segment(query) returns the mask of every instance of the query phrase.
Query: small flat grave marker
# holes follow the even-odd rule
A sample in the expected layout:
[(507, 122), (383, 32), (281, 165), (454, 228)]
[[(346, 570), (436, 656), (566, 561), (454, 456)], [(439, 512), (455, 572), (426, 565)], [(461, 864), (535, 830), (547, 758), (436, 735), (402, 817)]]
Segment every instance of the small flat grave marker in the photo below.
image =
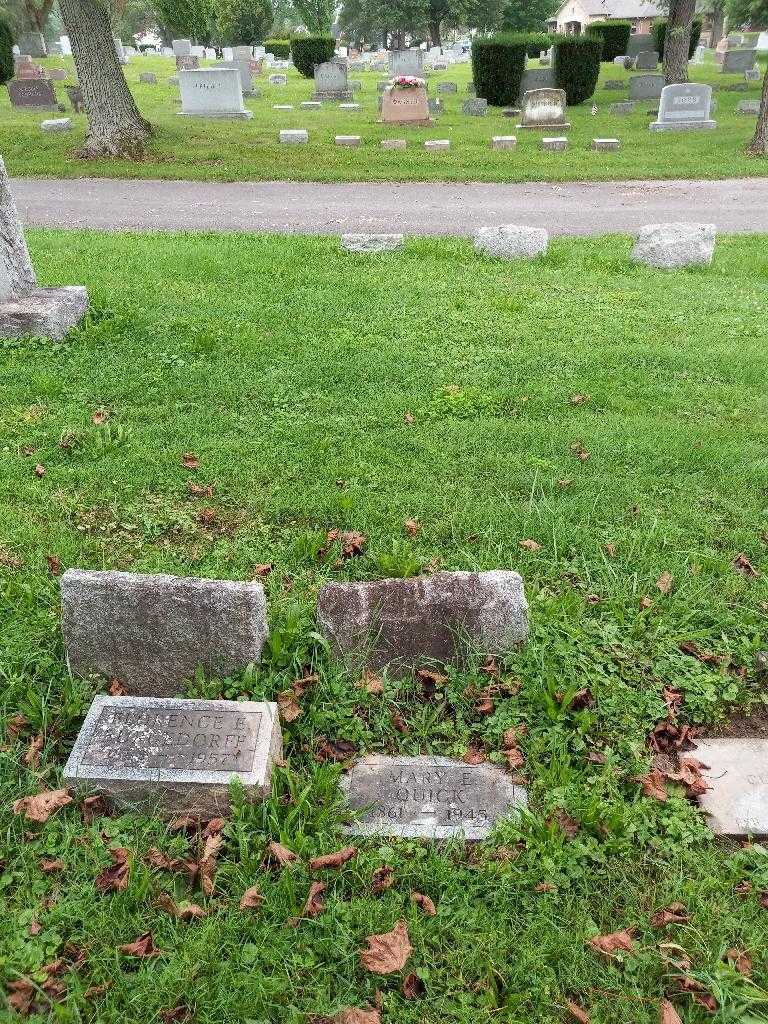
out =
[(527, 789), (514, 782), (502, 769), (488, 765), (472, 766), (442, 757), (392, 757), (371, 755), (356, 763), (342, 780), (341, 786), (352, 809), (360, 813), (349, 829), (352, 834), (393, 836), (407, 838), (448, 839), (460, 835), (469, 840), (481, 840), (489, 834), (496, 820), (513, 810), (527, 807)]
[(134, 808), (167, 816), (182, 814), (204, 817), (227, 813), (229, 781), (236, 775), (252, 799), (268, 796), (272, 765), (281, 752), (281, 736), (277, 706), (271, 703), (100, 696), (95, 697), (64, 770), (64, 782), (75, 790), (104, 792), (119, 808)]
[(650, 99), (659, 99), (664, 85), (664, 75), (636, 75), (630, 78), (629, 83), (629, 95), (630, 101), (634, 101)]
[(735, 836), (768, 836), (768, 740), (757, 738), (713, 738), (697, 740), (697, 749), (686, 756), (697, 759), (705, 764), (702, 774), (710, 789), (699, 798), (701, 807), (709, 816), (709, 823), (716, 834)]

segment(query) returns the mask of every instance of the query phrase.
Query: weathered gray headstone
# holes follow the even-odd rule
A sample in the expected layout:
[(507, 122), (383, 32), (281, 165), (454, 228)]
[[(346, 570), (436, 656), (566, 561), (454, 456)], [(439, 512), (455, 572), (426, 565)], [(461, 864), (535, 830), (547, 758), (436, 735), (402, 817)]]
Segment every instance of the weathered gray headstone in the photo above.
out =
[(645, 51), (653, 51), (654, 47), (654, 39), (652, 33), (635, 33), (630, 36), (627, 48), (627, 56), (635, 58), (639, 53)]
[(54, 87), (51, 81), (39, 79), (17, 79), (8, 81), (7, 86), (11, 105), (15, 107), (43, 110), (55, 110), (58, 106)]
[(721, 73), (740, 73), (753, 68), (756, 61), (757, 51), (753, 49), (730, 49), (725, 52), (723, 62), (721, 69)]
[(404, 76), (423, 77), (424, 52), (419, 49), (409, 49), (407, 50), (392, 50), (389, 55), (390, 73), (393, 77)]
[(224, 68), (217, 66), (178, 73), (182, 105), (181, 116), (219, 119), (250, 119), (254, 115), (244, 107), (240, 72), (235, 68)]
[(714, 224), (695, 223), (667, 223), (647, 225), (640, 228), (631, 256), (632, 262), (641, 263), (660, 269), (674, 269), (690, 266), (705, 266), (712, 263), (716, 236), (716, 228)]
[(18, 39), (18, 43), (20, 52), (22, 54), (40, 58), (47, 56), (47, 47), (43, 33), (37, 30), (31, 30), (21, 34)]
[(636, 70), (644, 70), (651, 71), (657, 68), (659, 60), (659, 53), (655, 51), (640, 51), (635, 58), (635, 65)]
[(237, 776), (249, 797), (259, 799), (269, 795), (271, 770), (275, 759), (281, 757), (281, 735), (277, 705), (272, 703), (98, 696), (94, 699), (63, 772), (65, 783), (74, 790), (102, 792), (120, 809), (135, 809), (164, 816), (188, 815), (205, 818), (228, 813), (230, 780)]
[(472, 98), (463, 102), (462, 107), (462, 113), (471, 116), (486, 116), (488, 111), (488, 103), (486, 99), (478, 98)]
[(521, 121), (517, 128), (544, 129), (557, 128), (562, 130), (571, 126), (565, 119), (566, 105), (566, 95), (565, 90), (544, 88), (526, 92), (523, 97)]
[(88, 296), (85, 287), (38, 288), (4, 163), (0, 158), (0, 338), (38, 336), (59, 340), (72, 327), (78, 323), (88, 308)]
[(65, 118), (49, 119), (41, 122), (41, 130), (48, 133), (62, 132), (71, 130), (72, 126), (72, 122), (70, 118), (66, 117)]
[(443, 93), (450, 94), (457, 93), (458, 89), (457, 83), (453, 82), (442, 82), (437, 84), (437, 93)]
[(230, 62), (219, 61), (215, 67), (237, 70), (240, 76), (242, 93), (244, 97), (251, 97), (254, 91), (250, 64), (249, 60), (234, 60)]
[(712, 90), (709, 85), (688, 83), (665, 86), (662, 91), (659, 108), (658, 120), (650, 124), (650, 131), (673, 131), (714, 130), (718, 123), (710, 118), (711, 110)]
[(145, 84), (157, 84), (157, 78), (155, 73), (151, 72), (142, 72), (139, 76), (139, 82)]
[(531, 259), (546, 251), (548, 244), (548, 232), (544, 229), (527, 226), (513, 225), (501, 225), (496, 227), (481, 228), (476, 234), (474, 240), (475, 250), (500, 259)]
[(518, 100), (519, 105), (522, 106), (525, 93), (535, 90), (542, 89), (556, 89), (557, 87), (555, 72), (553, 68), (534, 69), (524, 71), (521, 81)]
[(659, 75), (650, 74), (646, 75), (635, 75), (630, 78), (629, 83), (629, 97), (631, 101), (636, 101), (650, 99), (659, 99), (665, 82), (664, 75)]
[(276, 86), (287, 86), (287, 75), (280, 73), (276, 73), (268, 76), (268, 84)]
[[(342, 248), (348, 252), (364, 254), (369, 254), (394, 251), (402, 247), (403, 241), (403, 234), (375, 234), (349, 233), (342, 236), (341, 241)], [(383, 148), (406, 148), (405, 145), (391, 145)], [(387, 140), (393, 143), (405, 142), (405, 140)]]
[(173, 55), (177, 57), (182, 56), (189, 56), (192, 52), (192, 44), (190, 39), (174, 39), (172, 42)]
[(619, 91), (624, 89), (627, 83), (623, 80), (608, 79), (604, 84), (604, 89), (611, 91)]
[(424, 142), (424, 149), (431, 152), (447, 152), (450, 148), (450, 139), (441, 139), (439, 140), (428, 140)]
[(200, 667), (208, 674), (226, 676), (258, 661), (268, 632), (264, 591), (261, 582), (242, 582), (70, 569), (61, 578), (64, 641), (71, 670), (83, 676), (94, 672), (111, 679), (118, 679), (128, 693), (143, 696), (174, 696)]
[(611, 151), (618, 151), (620, 148), (620, 140), (615, 138), (593, 138), (591, 146), (591, 150), (600, 152)]
[(610, 104), (608, 109), (610, 114), (619, 115), (628, 115), (634, 112), (636, 107), (635, 101), (624, 101), (621, 102)]
[(348, 73), (346, 61), (338, 60), (331, 60), (314, 65), (314, 83), (315, 91), (313, 99), (321, 101), (328, 100), (344, 100), (351, 99), (352, 93), (348, 81)]
[(285, 129), (279, 131), (279, 142), (283, 144), (308, 144), (308, 131), (304, 129)]
[(190, 54), (176, 56), (175, 60), (176, 68), (178, 72), (185, 70), (190, 71), (198, 70), (200, 67), (200, 59), (198, 56)]
[(759, 114), (761, 105), (760, 100), (741, 100), (737, 105), (735, 113), (739, 115), (746, 115), (755, 116)]
[(528, 638), (527, 603), (524, 596), (522, 578), (514, 571), (494, 570), (486, 572), (443, 572), (407, 579), (389, 579), (373, 582), (331, 582), (323, 586), (318, 596), (317, 615), (321, 630), (330, 641), (334, 653), (355, 668), (366, 665), (375, 670), (388, 667), (392, 674), (402, 675), (428, 662), (461, 664), (466, 647), (486, 655), (501, 655), (512, 651)]
[(757, 738), (709, 738), (697, 740), (697, 748), (687, 756), (704, 763), (706, 767), (701, 769), (702, 775), (710, 789), (699, 798), (700, 807), (709, 815), (709, 823), (716, 834), (734, 836), (768, 836), (768, 740)]
[(447, 839), (458, 835), (468, 840), (479, 840), (487, 836), (498, 819), (527, 807), (527, 789), (517, 783), (502, 769), (488, 765), (472, 766), (442, 757), (393, 757), (370, 755), (355, 764), (340, 782), (351, 808), (360, 813), (349, 829), (352, 834), (392, 836), (408, 838)]

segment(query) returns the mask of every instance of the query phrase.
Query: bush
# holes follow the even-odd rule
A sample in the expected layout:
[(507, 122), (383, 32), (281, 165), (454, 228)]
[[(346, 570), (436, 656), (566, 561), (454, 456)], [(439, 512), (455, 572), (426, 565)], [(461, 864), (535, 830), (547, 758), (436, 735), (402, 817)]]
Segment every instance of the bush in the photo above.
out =
[(477, 97), (486, 99), (491, 106), (516, 105), (518, 98), (525, 65), (528, 36), (521, 34), (499, 34), (494, 36), (473, 40), (471, 53), (474, 85)]
[[(663, 61), (664, 53), (664, 48), (667, 24), (667, 19), (660, 19), (652, 25), (652, 32), (654, 40), (654, 46), (659, 55), (659, 59)], [(702, 19), (695, 18), (692, 24), (688, 57), (692, 58), (698, 45), (702, 29)]]
[(287, 60), (290, 55), (291, 45), (290, 40), (267, 39), (264, 43), (265, 52), (272, 54), (276, 59)]
[(547, 33), (528, 33), (526, 39), (526, 53), (529, 58), (538, 57), (541, 52), (549, 49), (552, 44), (554, 37)]
[(290, 45), (290, 50), (295, 68), (306, 78), (313, 78), (314, 65), (332, 60), (335, 52), (335, 41), (332, 36), (320, 35), (303, 35), (292, 38)]
[(588, 26), (586, 34), (595, 36), (601, 39), (603, 44), (601, 61), (613, 61), (615, 57), (622, 56), (627, 54), (629, 40), (631, 33), (631, 23), (623, 21), (606, 21), (604, 22), (596, 22)]
[(571, 106), (579, 104), (593, 96), (599, 78), (602, 49), (602, 40), (595, 36), (584, 35), (580, 36), (559, 36), (554, 44), (554, 68), (557, 87), (565, 91), (567, 104)]
[(14, 74), (13, 39), (10, 28), (4, 20), (0, 19), (0, 84), (3, 84), (13, 78)]

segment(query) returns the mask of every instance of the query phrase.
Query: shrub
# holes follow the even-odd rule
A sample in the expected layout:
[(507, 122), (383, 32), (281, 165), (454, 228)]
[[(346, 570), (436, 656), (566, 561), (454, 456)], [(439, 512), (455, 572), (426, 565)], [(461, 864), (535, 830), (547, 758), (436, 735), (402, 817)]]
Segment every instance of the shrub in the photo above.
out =
[(526, 39), (526, 53), (529, 58), (538, 57), (541, 52), (549, 49), (552, 44), (554, 37), (547, 33), (528, 33)]
[(303, 35), (292, 38), (290, 45), (290, 50), (295, 68), (306, 78), (313, 78), (314, 65), (331, 60), (335, 52), (335, 41), (332, 36), (320, 35)]
[(287, 60), (289, 58), (291, 46), (290, 40), (267, 39), (264, 43), (265, 51), (277, 59)]
[[(660, 60), (663, 60), (664, 54), (664, 48), (667, 24), (667, 19), (659, 19), (652, 25), (652, 32), (654, 40), (654, 46), (659, 55)], [(692, 58), (698, 45), (702, 29), (702, 23), (701, 19), (695, 18), (692, 24), (688, 57)]]
[(527, 36), (520, 34), (499, 34), (494, 36), (473, 40), (471, 53), (474, 83), (477, 97), (486, 99), (491, 106), (516, 105), (526, 61)]
[(13, 78), (14, 74), (13, 39), (10, 28), (4, 20), (0, 19), (0, 84), (3, 84)]
[(595, 36), (583, 35), (581, 36), (559, 36), (554, 44), (554, 68), (557, 87), (565, 91), (568, 105), (577, 105), (592, 97), (599, 77), (602, 48), (602, 40)]
[(603, 45), (601, 61), (613, 61), (615, 57), (622, 56), (627, 54), (629, 40), (631, 33), (631, 23), (627, 21), (605, 21), (603, 22), (596, 22), (588, 26), (587, 34), (601, 38)]

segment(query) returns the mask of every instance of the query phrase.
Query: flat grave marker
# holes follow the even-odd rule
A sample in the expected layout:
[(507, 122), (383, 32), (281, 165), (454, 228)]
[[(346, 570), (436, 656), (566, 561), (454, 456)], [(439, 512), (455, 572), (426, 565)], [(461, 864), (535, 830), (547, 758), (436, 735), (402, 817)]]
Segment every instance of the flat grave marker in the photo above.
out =
[(759, 738), (709, 738), (697, 740), (697, 748), (686, 756), (704, 763), (707, 767), (701, 769), (703, 778), (711, 788), (699, 798), (700, 807), (709, 815), (709, 823), (716, 834), (732, 836), (768, 836), (768, 740)]

